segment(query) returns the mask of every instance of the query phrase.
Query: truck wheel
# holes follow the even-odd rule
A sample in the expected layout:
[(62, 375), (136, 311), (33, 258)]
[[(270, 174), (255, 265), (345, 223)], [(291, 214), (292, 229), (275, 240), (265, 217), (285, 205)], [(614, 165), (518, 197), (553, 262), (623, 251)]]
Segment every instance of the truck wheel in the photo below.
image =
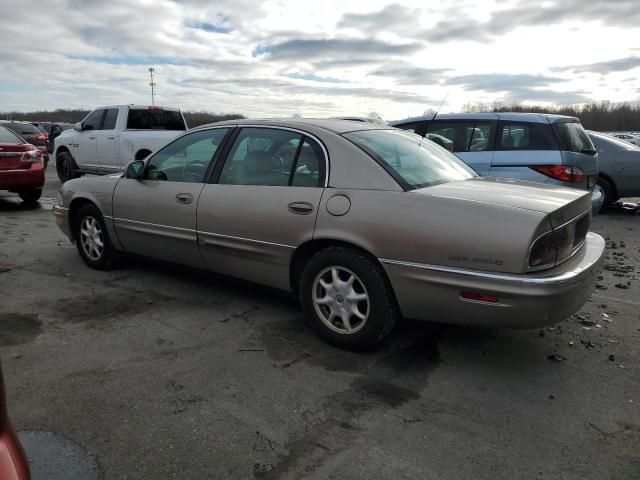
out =
[(26, 203), (31, 204), (37, 202), (41, 196), (42, 192), (42, 188), (36, 188), (32, 189), (23, 191), (19, 191), (18, 194), (22, 201)]
[(342, 247), (331, 247), (317, 253), (309, 260), (302, 273), (299, 291), (302, 305), (309, 323), (319, 336), (329, 343), (341, 348), (352, 350), (362, 350), (371, 349), (389, 334), (399, 318), (399, 313), (393, 292), (383, 270), (379, 264), (358, 250)]
[(78, 178), (81, 174), (76, 173), (77, 165), (75, 161), (69, 152), (62, 152), (57, 155), (56, 162), (56, 170), (59, 178), (63, 183), (69, 180), (74, 178)]
[(113, 247), (102, 215), (98, 208), (92, 204), (88, 204), (81, 207), (74, 216), (75, 220), (74, 231), (74, 236), (79, 254), (83, 260), (89, 267), (100, 270), (109, 270), (113, 268), (117, 265), (118, 255)]

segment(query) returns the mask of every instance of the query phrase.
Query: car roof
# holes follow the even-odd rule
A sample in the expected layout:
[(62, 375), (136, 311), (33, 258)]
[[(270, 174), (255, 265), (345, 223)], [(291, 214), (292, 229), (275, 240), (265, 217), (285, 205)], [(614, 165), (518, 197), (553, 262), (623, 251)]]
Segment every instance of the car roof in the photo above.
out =
[[(563, 115), (547, 114), (514, 112), (497, 112), (493, 113), (456, 113), (438, 114), (436, 120), (498, 120), (517, 121), (537, 123), (556, 123), (575, 122), (579, 121), (577, 118)], [(408, 118), (407, 119), (390, 122), (390, 126), (423, 121), (430, 121), (434, 119), (434, 114), (426, 115)]]
[(170, 111), (180, 111), (180, 109), (176, 107), (165, 106), (153, 105), (131, 104), (123, 104), (119, 105), (109, 105), (96, 107), (91, 110), (92, 111), (101, 109), (105, 109), (127, 107), (134, 110), (143, 109), (156, 109)]
[(392, 129), (392, 128), (382, 124), (367, 122), (361, 122), (349, 120), (335, 119), (295, 118), (268, 118), (264, 119), (245, 119), (227, 120), (195, 127), (199, 129), (215, 126), (235, 125), (242, 126), (252, 125), (265, 126), (275, 126), (298, 129), (303, 129), (306, 127), (314, 127), (340, 134), (348, 132), (366, 130), (371, 130)]

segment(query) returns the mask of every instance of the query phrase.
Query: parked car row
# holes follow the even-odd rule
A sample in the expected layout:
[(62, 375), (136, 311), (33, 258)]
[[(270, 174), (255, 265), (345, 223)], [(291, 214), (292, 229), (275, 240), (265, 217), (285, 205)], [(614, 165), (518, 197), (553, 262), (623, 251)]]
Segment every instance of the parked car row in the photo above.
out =
[[(521, 117), (480, 117), (465, 125), (451, 118), (416, 126), (452, 140), (456, 149), (480, 156), (475, 169), (491, 174), (492, 169), (518, 173), (527, 169), (551, 181), (544, 183), (481, 176), (450, 152), (415, 134), (379, 124), (341, 120), (250, 120), (221, 122), (184, 132), (161, 149), (128, 165), (125, 174), (74, 179), (62, 184), (54, 211), (56, 223), (75, 245), (82, 260), (93, 269), (111, 269), (123, 254), (136, 254), (205, 269), (285, 290), (298, 296), (310, 325), (325, 341), (346, 349), (372, 348), (385, 338), (401, 317), (448, 323), (525, 328), (556, 323), (577, 311), (589, 299), (604, 256), (604, 239), (589, 231), (592, 212), (592, 190), (597, 172), (593, 145), (575, 119), (541, 117), (536, 119)], [(540, 163), (528, 163), (532, 148), (550, 155)], [(519, 154), (524, 161), (506, 162), (506, 147)]]
[(0, 125), (10, 130), (30, 144), (38, 148), (41, 152), (45, 167), (47, 166), (49, 159), (49, 154), (47, 150), (48, 140), (48, 134), (32, 124), (28, 122), (1, 121)]

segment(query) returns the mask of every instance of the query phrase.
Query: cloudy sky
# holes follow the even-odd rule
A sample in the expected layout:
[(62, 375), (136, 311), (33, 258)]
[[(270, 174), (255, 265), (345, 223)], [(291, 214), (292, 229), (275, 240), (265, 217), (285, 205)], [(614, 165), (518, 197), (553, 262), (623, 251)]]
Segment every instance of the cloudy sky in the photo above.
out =
[(157, 103), (195, 110), (242, 113), (248, 116), (309, 116), (364, 115), (376, 110), (387, 120), (415, 115), (437, 107), (448, 93), (443, 111), (457, 111), (466, 103), (583, 103), (591, 100), (636, 101), (640, 98), (640, 0), (454, 0), (385, 1), (381, 0), (317, 0), (313, 2), (297, 0), (20, 0), (0, 0), (0, 111), (92, 107), (109, 104), (150, 102), (148, 66), (156, 67)]

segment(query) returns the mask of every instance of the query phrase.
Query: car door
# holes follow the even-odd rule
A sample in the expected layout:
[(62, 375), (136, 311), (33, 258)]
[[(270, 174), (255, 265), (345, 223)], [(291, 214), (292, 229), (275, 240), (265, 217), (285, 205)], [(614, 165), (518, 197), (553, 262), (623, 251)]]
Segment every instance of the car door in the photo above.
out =
[(289, 289), (289, 264), (295, 248), (313, 237), (318, 206), (326, 183), (327, 156), (321, 142), (306, 133), (289, 129), (257, 126), (240, 128), (225, 156), (225, 161), (217, 164), (212, 183), (205, 186), (198, 205), (198, 239), (204, 262), (209, 270), (284, 289)]
[(202, 260), (198, 250), (196, 232), (196, 207), (207, 177), (219, 151), (231, 129), (227, 127), (194, 131), (178, 138), (154, 154), (147, 160), (143, 174), (140, 179), (122, 178), (115, 187), (113, 198), (113, 219), (117, 236), (125, 251), (195, 267), (202, 267)]
[(97, 142), (97, 136), (96, 132), (102, 127), (102, 122), (106, 109), (98, 109), (89, 114), (82, 122), (82, 131), (75, 131), (74, 140), (72, 147), (72, 154), (77, 164), (81, 166), (98, 167)]
[(116, 140), (115, 129), (119, 111), (117, 107), (107, 109), (100, 129), (95, 131), (97, 154), (97, 164), (102, 168), (107, 170), (118, 171), (119, 167), (116, 151)]
[(495, 130), (495, 122), (487, 120), (434, 120), (428, 125), (426, 137), (450, 151), (481, 175), (488, 175), (490, 170), (493, 156), (493, 138)]

